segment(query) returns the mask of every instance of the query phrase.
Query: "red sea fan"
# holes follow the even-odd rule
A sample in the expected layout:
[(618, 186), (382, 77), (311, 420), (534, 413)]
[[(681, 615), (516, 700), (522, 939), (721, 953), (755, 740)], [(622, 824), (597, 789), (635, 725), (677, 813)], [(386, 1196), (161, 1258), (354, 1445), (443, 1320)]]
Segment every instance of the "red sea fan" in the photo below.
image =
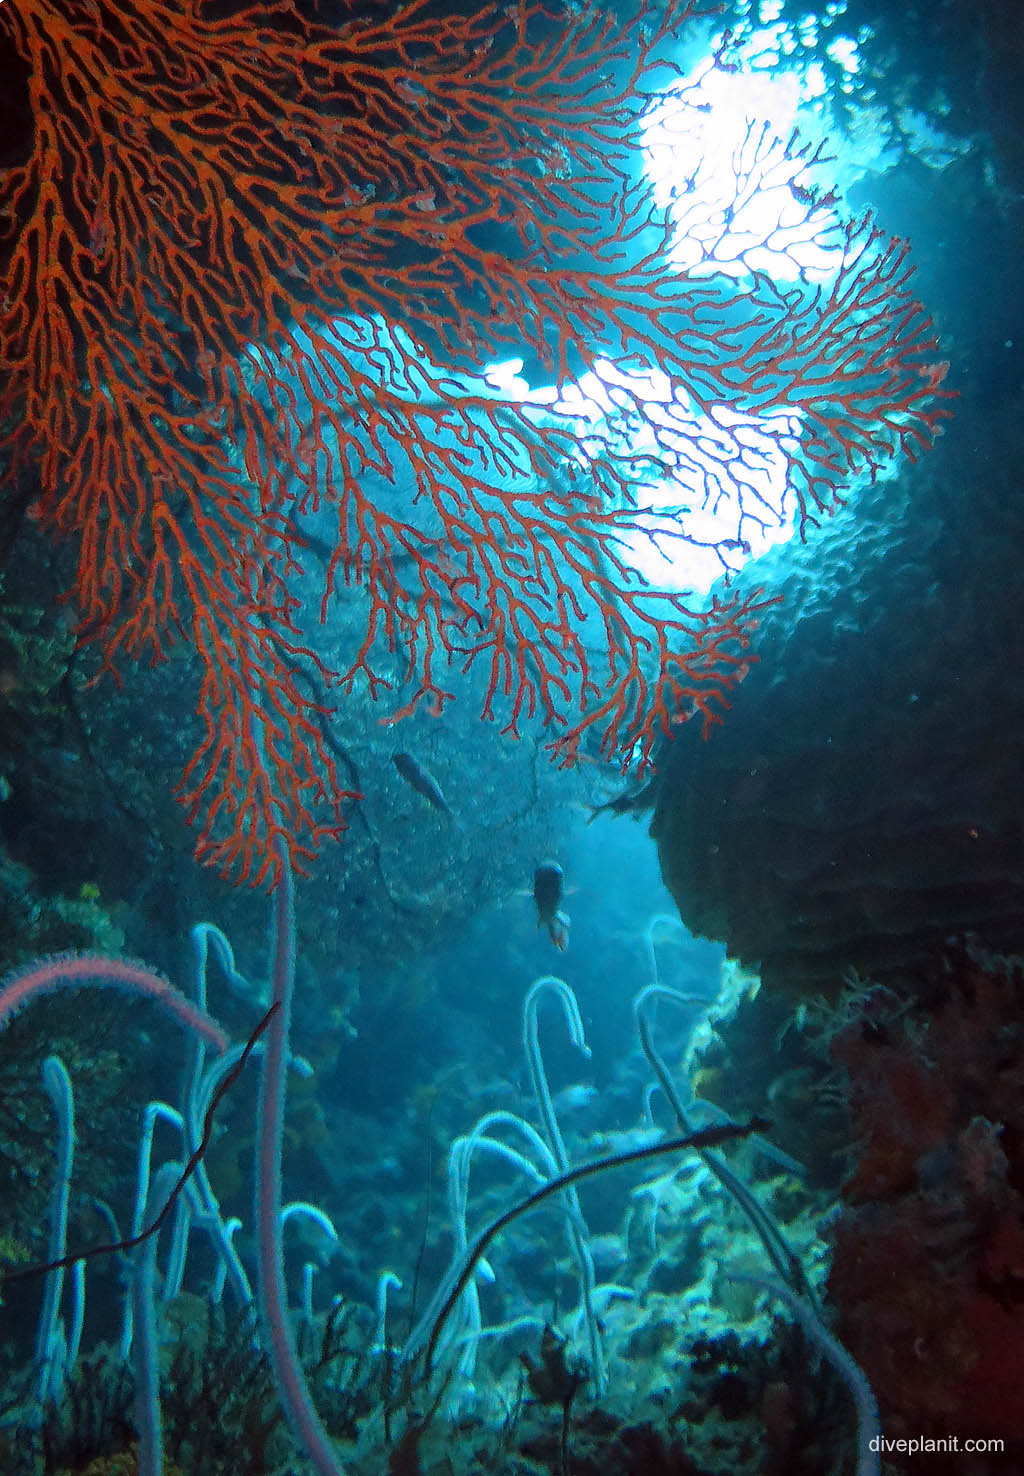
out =
[[(589, 6), (512, 3), (447, 17), (425, 1), (331, 23), (310, 4), (280, 0), (233, 12), (190, 0), (6, 0), (0, 25), (24, 63), (32, 128), (27, 157), (0, 176), (0, 442), (12, 487), (31, 470), (38, 522), (79, 547), (73, 597), (83, 640), (97, 641), (110, 670), (132, 656), (161, 660), (176, 639), (191, 643), (200, 661), (202, 736), (181, 785), (202, 858), (253, 882), (275, 872), (275, 835), (299, 862), (342, 828), (343, 790), (324, 734), (332, 692), (363, 681), (373, 697), (392, 685), (394, 652), (405, 661), (402, 715), (422, 701), (441, 711), (451, 662), (486, 671), (485, 711), (512, 732), (534, 712), (556, 730), (555, 752), (569, 762), (588, 733), (605, 755), (646, 759), (657, 736), (692, 711), (713, 722), (742, 671), (758, 600), (718, 600), (705, 610), (644, 582), (623, 541), (644, 518), (644, 467), (684, 477), (696, 463), (683, 431), (618, 384), (619, 410), (646, 427), (643, 462), (620, 434), (582, 432), (574, 418), (490, 391), (472, 366), (515, 352), (546, 366), (556, 384), (604, 363), (659, 366), (677, 404), (704, 411), (725, 403), (758, 415), (798, 406), (804, 429), (790, 455), (802, 519), (831, 504), (844, 477), (927, 441), (934, 428), (935, 348), (928, 320), (908, 294), (905, 249), (861, 222), (846, 227), (846, 261), (831, 288), (756, 280), (749, 293), (673, 264), (670, 222), (638, 183), (640, 121), (652, 97), (675, 73), (665, 57), (670, 38), (701, 12), (698, 3), (643, 3), (627, 18)], [(365, 636), (340, 666), (317, 655), (315, 627), (357, 585), (365, 597)], [(318, 600), (302, 576), (311, 528), (329, 526), (332, 552)], [(744, 450), (734, 439), (726, 455), (743, 476)]]

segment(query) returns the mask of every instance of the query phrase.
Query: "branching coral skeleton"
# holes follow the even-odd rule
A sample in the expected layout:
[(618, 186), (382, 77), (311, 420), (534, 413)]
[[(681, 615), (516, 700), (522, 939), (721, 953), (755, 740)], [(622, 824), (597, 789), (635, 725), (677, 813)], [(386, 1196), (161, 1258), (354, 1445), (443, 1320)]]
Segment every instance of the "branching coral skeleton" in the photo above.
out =
[[(803, 527), (840, 501), (846, 481), (927, 446), (942, 416), (942, 368), (929, 319), (911, 295), (907, 248), (862, 220), (822, 219), (827, 195), (807, 175), (818, 155), (804, 144), (752, 135), (727, 218), (742, 210), (753, 162), (793, 180), (809, 234), (839, 260), (831, 281), (772, 282), (750, 249), (720, 263), (721, 234), (705, 234), (698, 262), (678, 259), (676, 217), (640, 179), (647, 112), (679, 78), (671, 43), (707, 13), (700, 0), (639, 1), (630, 12), (519, 1), (441, 17), (416, 0), (388, 16), (327, 25), (285, 0), (211, 19), (199, 0), (23, 0), (0, 6), (0, 23), (27, 69), (28, 156), (0, 176), (0, 440), (14, 499), (51, 535), (75, 544), (78, 632), (116, 673), (133, 657), (164, 661), (176, 641), (191, 646), (198, 666), (198, 735), (180, 787), (202, 858), (249, 882), (279, 878), (278, 837), (296, 866), (342, 829), (349, 800), (322, 726), (339, 695), (363, 689), (392, 721), (420, 706), (439, 714), (455, 694), (451, 665), (484, 673), (483, 714), (514, 734), (535, 717), (549, 727), (557, 758), (571, 764), (584, 749), (643, 768), (659, 740), (690, 715), (715, 724), (745, 669), (761, 599), (717, 595), (708, 605), (645, 581), (627, 547), (633, 533), (667, 548), (692, 536), (672, 513), (647, 521), (654, 481), (676, 480), (680, 505), (710, 497), (727, 471), (746, 489), (730, 549), (764, 516), (744, 416), (775, 422)], [(530, 359), (553, 384), (547, 408), (486, 384), (483, 365), (512, 355)], [(585, 421), (557, 396), (588, 373), (616, 412), (604, 424)], [(360, 589), (363, 630), (345, 650), (326, 656), (331, 618)], [(330, 545), (320, 589), (307, 588), (313, 542)], [(668, 398), (646, 399), (632, 376), (656, 372)], [(725, 42), (710, 65), (733, 66)]]

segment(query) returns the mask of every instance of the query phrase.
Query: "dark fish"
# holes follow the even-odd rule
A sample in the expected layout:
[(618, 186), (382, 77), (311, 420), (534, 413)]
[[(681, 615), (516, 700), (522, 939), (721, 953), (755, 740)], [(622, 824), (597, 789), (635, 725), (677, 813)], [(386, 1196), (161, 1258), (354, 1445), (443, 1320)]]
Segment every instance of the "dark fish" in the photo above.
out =
[(560, 951), (567, 949), (570, 920), (567, 914), (559, 910), (564, 890), (564, 875), (562, 869), (556, 862), (548, 860), (541, 863), (535, 870), (533, 894), (538, 913), (538, 926), (546, 926), (553, 944)]
[(403, 751), (396, 751), (392, 756), (394, 765), (403, 779), (433, 807), (440, 810), (450, 817), (451, 811), (437, 782), (429, 772), (419, 764), (413, 756)]
[(600, 813), (608, 812), (614, 816), (633, 814), (634, 818), (654, 805), (657, 797), (657, 775), (639, 789), (632, 787), (601, 804), (589, 806), (591, 812), (586, 823), (591, 823)]

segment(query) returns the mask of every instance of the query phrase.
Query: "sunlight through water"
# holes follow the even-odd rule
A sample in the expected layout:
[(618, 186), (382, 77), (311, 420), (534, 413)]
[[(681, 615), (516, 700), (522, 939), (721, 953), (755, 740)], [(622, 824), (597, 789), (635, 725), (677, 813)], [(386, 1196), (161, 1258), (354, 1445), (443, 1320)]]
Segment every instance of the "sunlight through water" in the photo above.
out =
[[(649, 111), (642, 144), (656, 206), (666, 212), (673, 234), (673, 255), (683, 277), (731, 279), (730, 293), (751, 292), (762, 274), (781, 286), (794, 282), (829, 283), (842, 261), (843, 229), (833, 207), (833, 149), (823, 143), (822, 105), (828, 83), (821, 59), (823, 32), (842, 13), (841, 5), (829, 5), (822, 21), (808, 14), (797, 23), (783, 22), (776, 0), (761, 5), (758, 25), (726, 45), (722, 36), (712, 39), (708, 55), (671, 85)], [(604, 435), (642, 461), (658, 452), (652, 425), (676, 462), (672, 475), (644, 480), (636, 489), (636, 530), (624, 537), (624, 556), (651, 585), (703, 594), (723, 575), (793, 535), (795, 510), (787, 479), (788, 460), (798, 449), (802, 417), (796, 406), (758, 417), (726, 404), (700, 408), (658, 368), (625, 370), (607, 359), (563, 390), (530, 388), (520, 376), (521, 360), (489, 366), (485, 377), (494, 388), (523, 397), (569, 419), (579, 437)], [(823, 48), (836, 75), (852, 79), (858, 68), (856, 41), (839, 36)]]

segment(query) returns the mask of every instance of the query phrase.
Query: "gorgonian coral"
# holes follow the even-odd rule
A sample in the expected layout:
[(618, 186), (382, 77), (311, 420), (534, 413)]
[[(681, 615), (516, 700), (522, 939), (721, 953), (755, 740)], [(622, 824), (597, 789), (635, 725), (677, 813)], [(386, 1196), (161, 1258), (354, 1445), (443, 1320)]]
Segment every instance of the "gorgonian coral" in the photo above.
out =
[[(648, 757), (656, 736), (693, 710), (712, 722), (739, 675), (758, 600), (718, 599), (705, 609), (642, 578), (624, 540), (643, 525), (656, 475), (707, 499), (723, 466), (750, 490), (751, 447), (723, 411), (797, 417), (783, 443), (802, 517), (829, 506), (846, 476), (930, 439), (939, 371), (930, 323), (909, 294), (905, 249), (863, 221), (837, 226), (840, 263), (829, 285), (800, 278), (782, 287), (754, 268), (744, 289), (718, 271), (706, 233), (699, 263), (679, 264), (673, 219), (641, 180), (641, 122), (659, 89), (677, 76), (669, 41), (702, 13), (698, 0), (644, 1), (627, 17), (590, 6), (514, 3), (448, 16), (421, 0), (390, 13), (329, 12), (292, 0), (233, 10), (195, 0), (8, 0), (0, 25), (22, 60), (31, 126), (27, 156), (0, 176), (0, 440), (14, 497), (30, 487), (34, 517), (79, 548), (73, 595), (81, 639), (97, 642), (109, 669), (187, 641), (199, 657), (201, 735), (181, 786), (203, 858), (252, 881), (275, 873), (275, 835), (298, 861), (341, 828), (344, 792), (324, 729), (333, 691), (364, 682), (373, 697), (402, 681), (393, 717), (423, 702), (442, 710), (450, 662), (486, 672), (485, 712), (513, 731), (534, 712), (555, 729), (555, 751), (569, 762), (588, 733), (606, 755)], [(513, 352), (545, 367), (556, 386), (590, 370), (616, 406), (616, 428), (493, 389), (477, 366)], [(360, 588), (364, 634), (339, 662), (318, 654), (315, 627)], [(313, 540), (327, 538), (330, 551), (316, 597), (302, 576)], [(644, 398), (629, 373), (654, 365), (669, 389), (660, 404)], [(823, 230), (817, 189), (800, 184), (805, 226)], [(717, 425), (710, 453), (695, 427), (698, 412)], [(687, 536), (663, 517), (651, 539)], [(803, 156), (792, 140), (776, 156), (797, 166)]]

